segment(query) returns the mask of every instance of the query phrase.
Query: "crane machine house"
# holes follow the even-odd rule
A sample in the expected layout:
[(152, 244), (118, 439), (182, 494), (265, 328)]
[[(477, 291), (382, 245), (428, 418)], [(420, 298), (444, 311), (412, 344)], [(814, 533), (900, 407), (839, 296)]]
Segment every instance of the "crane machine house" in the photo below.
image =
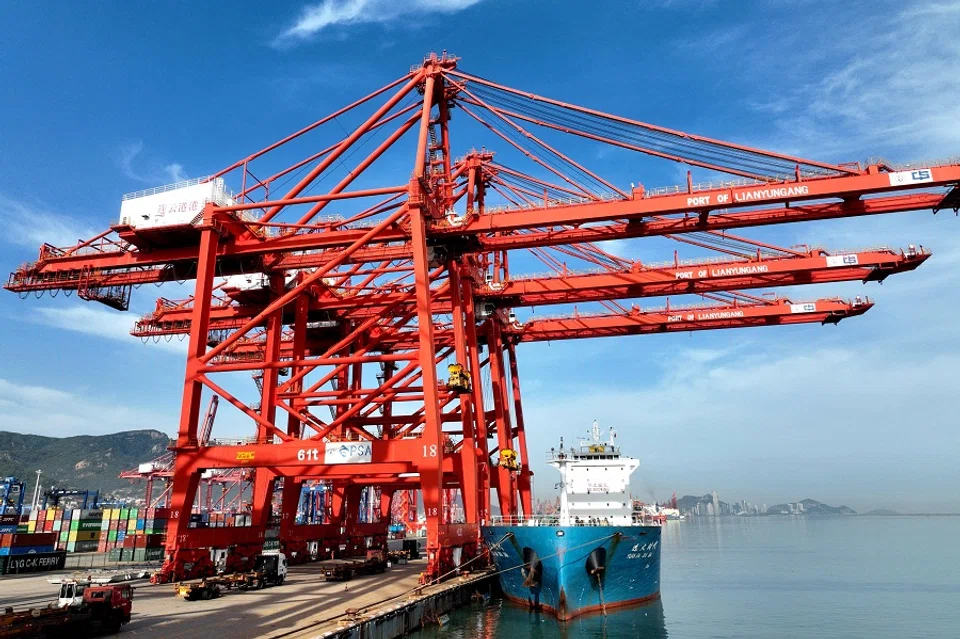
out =
[(206, 203), (211, 202), (219, 206), (232, 206), (237, 203), (221, 178), (202, 177), (126, 194), (122, 197), (120, 221), (120, 225), (141, 229), (193, 225), (198, 222)]

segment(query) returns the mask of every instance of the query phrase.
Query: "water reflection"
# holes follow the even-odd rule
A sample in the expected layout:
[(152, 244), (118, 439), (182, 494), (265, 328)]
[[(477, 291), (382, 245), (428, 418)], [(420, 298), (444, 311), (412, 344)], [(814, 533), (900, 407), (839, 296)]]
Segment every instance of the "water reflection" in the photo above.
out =
[(662, 601), (658, 599), (647, 604), (611, 612), (607, 615), (595, 615), (585, 616), (563, 623), (546, 614), (534, 612), (508, 602), (495, 602), (485, 607), (472, 606), (457, 611), (451, 615), (451, 623), (442, 628), (432, 627), (424, 629), (419, 636), (424, 637), (443, 637), (447, 639), (494, 639), (498, 638), (531, 639), (565, 639), (569, 638), (612, 639), (629, 638), (646, 639), (659, 639), (668, 637)]

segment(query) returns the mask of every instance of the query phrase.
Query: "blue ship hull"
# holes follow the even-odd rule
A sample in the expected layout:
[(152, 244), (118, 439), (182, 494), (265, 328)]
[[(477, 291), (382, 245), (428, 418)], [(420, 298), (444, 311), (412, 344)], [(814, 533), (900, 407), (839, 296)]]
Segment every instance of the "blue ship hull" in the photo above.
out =
[[(660, 548), (661, 528), (657, 526), (485, 526), (480, 530), (497, 568), (502, 591), (508, 599), (535, 609), (550, 612), (563, 621), (583, 614), (636, 604), (658, 598), (660, 589)], [(599, 562), (603, 569), (595, 570)]]

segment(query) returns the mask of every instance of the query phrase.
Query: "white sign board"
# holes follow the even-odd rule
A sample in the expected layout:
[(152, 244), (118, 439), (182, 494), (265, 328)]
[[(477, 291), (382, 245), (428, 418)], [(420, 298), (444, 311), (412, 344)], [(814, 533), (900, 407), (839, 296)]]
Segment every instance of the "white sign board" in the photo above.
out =
[(790, 304), (791, 313), (795, 314), (798, 313), (811, 313), (816, 312), (816, 303), (805, 303), (801, 304)]
[(827, 256), (826, 261), (827, 267), (832, 268), (837, 267), (854, 266), (858, 266), (858, 255), (854, 254), (845, 254), (843, 255)]
[(327, 442), (324, 447), (324, 464), (372, 463), (372, 446), (370, 442)]
[(928, 168), (919, 168), (919, 169), (899, 171), (890, 173), (889, 178), (891, 186), (899, 186), (932, 182), (933, 178), (932, 170)]

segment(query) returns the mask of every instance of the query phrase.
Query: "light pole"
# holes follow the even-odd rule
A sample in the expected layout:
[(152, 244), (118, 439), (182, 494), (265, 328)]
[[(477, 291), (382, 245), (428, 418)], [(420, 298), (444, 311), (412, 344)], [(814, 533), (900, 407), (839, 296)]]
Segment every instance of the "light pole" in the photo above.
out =
[(36, 470), (37, 476), (34, 495), (33, 500), (31, 506), (31, 512), (36, 511), (39, 505), (40, 485), (40, 478), (43, 470)]

